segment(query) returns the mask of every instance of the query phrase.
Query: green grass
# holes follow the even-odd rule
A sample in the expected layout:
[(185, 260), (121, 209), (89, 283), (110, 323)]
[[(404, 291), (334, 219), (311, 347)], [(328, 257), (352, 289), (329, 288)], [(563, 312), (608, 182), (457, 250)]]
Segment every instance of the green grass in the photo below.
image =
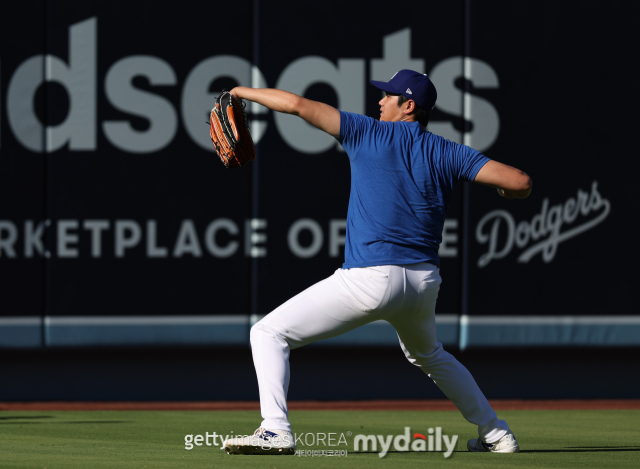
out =
[[(489, 454), (467, 453), (466, 440), (475, 437), (476, 430), (456, 412), (358, 411), (343, 412), (297, 411), (290, 414), (294, 433), (352, 433), (347, 438), (349, 455), (345, 457), (243, 456), (230, 456), (213, 446), (195, 447), (188, 452), (184, 447), (184, 435), (189, 434), (221, 433), (251, 434), (260, 423), (259, 412), (81, 411), (22, 411), (0, 412), (0, 468), (72, 469), (77, 468), (215, 468), (219, 467), (282, 468), (423, 468), (452, 467), (475, 468), (518, 468), (522, 467), (573, 468), (640, 467), (640, 411), (502, 411), (498, 415), (508, 421), (524, 451), (518, 454)], [(377, 454), (353, 454), (353, 434), (401, 434), (406, 426), (411, 427), (411, 431), (427, 434), (429, 427), (443, 427), (443, 434), (459, 436), (457, 449), (448, 460), (440, 453), (391, 453), (381, 460)], [(310, 449), (325, 449), (322, 445)]]

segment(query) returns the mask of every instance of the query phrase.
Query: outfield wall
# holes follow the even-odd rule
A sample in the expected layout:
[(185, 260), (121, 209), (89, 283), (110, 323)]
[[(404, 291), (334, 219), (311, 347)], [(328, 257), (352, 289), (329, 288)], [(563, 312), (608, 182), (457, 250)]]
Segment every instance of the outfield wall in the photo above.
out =
[[(19, 401), (259, 401), (258, 387), (250, 348), (225, 346), (221, 347), (139, 348), (61, 348), (0, 350), (0, 376), (4, 377), (0, 390), (0, 402)], [(492, 399), (640, 399), (640, 375), (634, 371), (637, 367), (637, 348), (548, 347), (544, 348), (475, 348), (462, 352), (452, 347), (446, 348), (468, 369), (487, 398)], [(444, 399), (444, 395), (421, 369), (409, 363), (400, 347), (325, 347), (319, 343), (293, 350), (290, 357), (291, 379), (288, 400)]]
[[(389, 13), (387, 4), (324, 1), (319, 7), (284, 1), (242, 0), (234, 4), (232, 20), (212, 2), (123, 2), (31, 0), (0, 5), (0, 348), (114, 346), (247, 345), (250, 325), (298, 292), (331, 274), (342, 263), (350, 176), (347, 157), (337, 142), (294, 117), (275, 114), (260, 105), (248, 106), (259, 157), (251, 167), (229, 172), (220, 164), (208, 139), (207, 113), (220, 90), (238, 85), (284, 88), (347, 110), (376, 117), (380, 93), (368, 80), (388, 80), (398, 69), (409, 68), (429, 74), (440, 94), (428, 130), (483, 151), (488, 157), (524, 169), (535, 181), (532, 196), (523, 201), (506, 201), (484, 186), (459, 185), (446, 218), (441, 249), (443, 282), (438, 303), (438, 333), (443, 344), (460, 347), (585, 346), (640, 346), (640, 315), (634, 295), (638, 282), (634, 192), (630, 181), (639, 165), (634, 146), (636, 85), (631, 75), (636, 6), (616, 1), (558, 2), (523, 1), (507, 5), (494, 1), (423, 2), (406, 12)], [(324, 343), (337, 346), (397, 345), (396, 335), (387, 323), (375, 323)]]

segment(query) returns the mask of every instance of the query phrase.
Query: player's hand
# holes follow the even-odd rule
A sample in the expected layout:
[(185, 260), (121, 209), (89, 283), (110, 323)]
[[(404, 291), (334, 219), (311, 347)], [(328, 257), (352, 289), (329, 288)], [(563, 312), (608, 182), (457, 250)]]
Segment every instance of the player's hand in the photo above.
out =
[(497, 188), (497, 191), (499, 195), (507, 199), (511, 199), (515, 198), (515, 194), (511, 191), (502, 189), (501, 188)]
[(239, 96), (238, 92), (238, 88), (240, 87), (234, 87), (230, 92), (231, 95), (241, 104), (243, 104), (243, 99)]

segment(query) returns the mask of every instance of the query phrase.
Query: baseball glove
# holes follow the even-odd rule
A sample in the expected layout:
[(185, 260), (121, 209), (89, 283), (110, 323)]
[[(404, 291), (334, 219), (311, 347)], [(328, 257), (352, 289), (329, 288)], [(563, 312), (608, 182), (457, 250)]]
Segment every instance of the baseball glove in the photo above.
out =
[(248, 121), (245, 109), (245, 103), (235, 97), (227, 91), (223, 91), (221, 95), (216, 99), (216, 103), (210, 114), (210, 134), (213, 145), (216, 151), (226, 168), (233, 169), (244, 165), (255, 159), (255, 149), (249, 129)]

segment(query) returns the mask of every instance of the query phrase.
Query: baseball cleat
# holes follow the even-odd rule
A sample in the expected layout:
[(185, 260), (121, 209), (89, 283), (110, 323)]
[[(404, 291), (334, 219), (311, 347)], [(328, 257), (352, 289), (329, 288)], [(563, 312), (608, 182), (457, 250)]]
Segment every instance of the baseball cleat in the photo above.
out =
[(295, 454), (296, 446), (294, 438), (291, 432), (284, 430), (269, 430), (259, 427), (252, 436), (248, 436), (232, 438), (225, 440), (222, 447), (228, 454), (235, 454), (256, 455), (260, 454), (267, 455), (291, 455)]
[(467, 449), (472, 452), (483, 452), (506, 453), (516, 453), (520, 451), (519, 445), (512, 432), (510, 430), (499, 440), (492, 444), (482, 442), (479, 438), (469, 440), (467, 444)]

